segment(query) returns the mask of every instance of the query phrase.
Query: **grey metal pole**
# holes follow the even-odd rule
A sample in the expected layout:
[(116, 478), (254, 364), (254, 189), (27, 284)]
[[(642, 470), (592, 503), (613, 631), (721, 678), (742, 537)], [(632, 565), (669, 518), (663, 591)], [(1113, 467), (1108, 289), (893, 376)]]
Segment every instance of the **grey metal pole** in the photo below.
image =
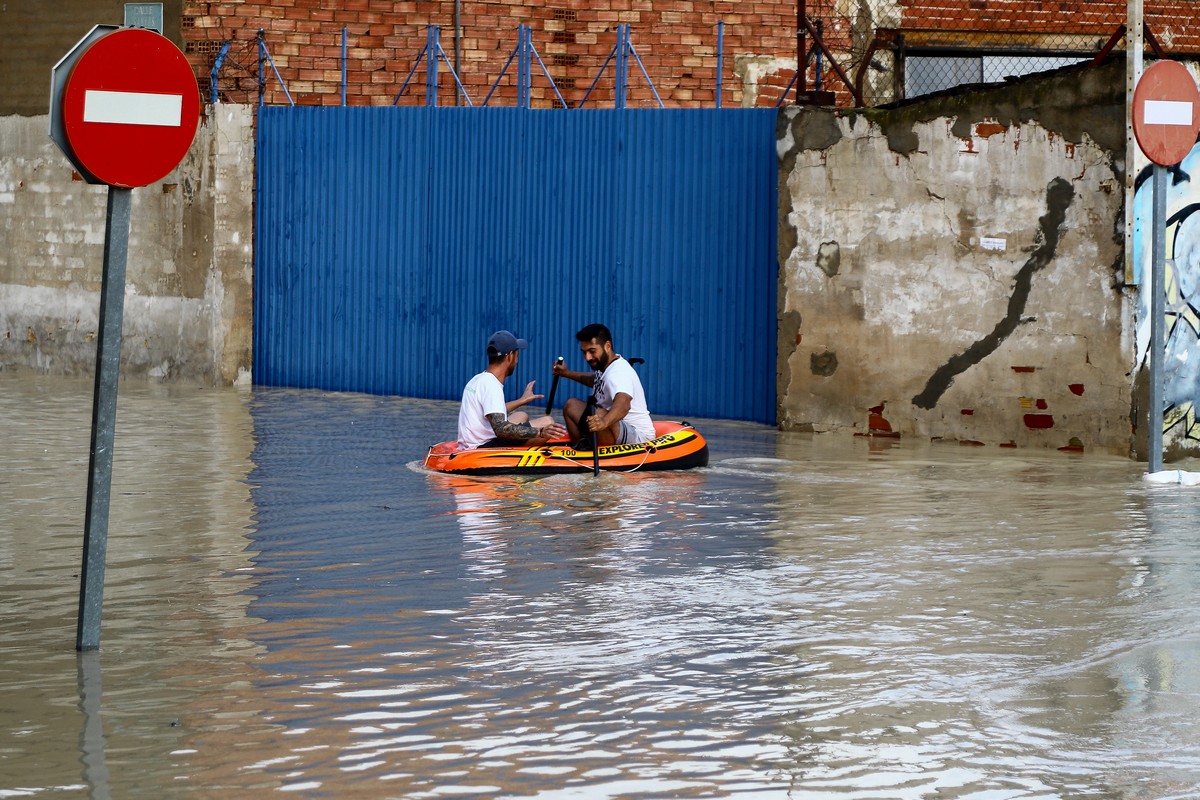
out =
[(132, 189), (109, 186), (100, 307), (89, 470), (76, 647), (80, 652), (99, 648), (101, 614), (106, 552), (123, 310)]
[(1153, 174), (1152, 272), (1149, 290), (1151, 294), (1150, 313), (1150, 339), (1149, 343), (1150, 369), (1148, 428), (1149, 443), (1148, 471), (1152, 473), (1162, 470), (1163, 430), (1163, 362), (1165, 353), (1164, 330), (1165, 298), (1165, 261), (1166, 167), (1155, 164)]

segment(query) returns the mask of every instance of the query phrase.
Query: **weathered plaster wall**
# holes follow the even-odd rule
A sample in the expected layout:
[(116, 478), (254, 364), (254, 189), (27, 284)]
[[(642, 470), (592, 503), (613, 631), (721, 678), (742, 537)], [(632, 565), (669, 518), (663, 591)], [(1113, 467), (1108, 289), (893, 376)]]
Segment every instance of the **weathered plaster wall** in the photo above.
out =
[(1124, 117), (1121, 64), (1079, 68), (986, 90), (951, 92), (894, 108), (855, 113), (793, 108), (780, 113), (780, 331), (779, 422), (784, 428), (915, 435), (994, 445), (1060, 447), (1128, 453), (1131, 446), (1133, 311), (1122, 289)]
[[(133, 190), (122, 351), (122, 375), (229, 383), (248, 373), (251, 364), (253, 143), (252, 108), (222, 104), (207, 116), (185, 161), (161, 182)], [(47, 117), (0, 117), (0, 290), (0, 369), (30, 369), (59, 374), (91, 373), (94, 369), (108, 188), (82, 183), (48, 136)]]

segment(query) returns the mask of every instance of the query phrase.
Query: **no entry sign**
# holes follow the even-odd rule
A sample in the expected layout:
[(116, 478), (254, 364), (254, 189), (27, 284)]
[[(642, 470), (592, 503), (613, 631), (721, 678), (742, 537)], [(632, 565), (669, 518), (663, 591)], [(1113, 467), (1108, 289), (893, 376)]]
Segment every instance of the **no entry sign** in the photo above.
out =
[(1172, 166), (1181, 162), (1196, 143), (1197, 132), (1200, 127), (1200, 93), (1195, 80), (1185, 66), (1174, 61), (1159, 61), (1146, 70), (1138, 81), (1133, 97), (1133, 128), (1136, 139), (1144, 154), (1154, 163), (1163, 166)]
[(141, 187), (162, 178), (178, 165), (192, 144), (198, 124), (200, 103), (196, 79), (185, 57), (170, 40), (148, 29), (122, 28), (88, 35), (56, 66), (52, 75), (51, 135), (87, 180), (119, 187)]

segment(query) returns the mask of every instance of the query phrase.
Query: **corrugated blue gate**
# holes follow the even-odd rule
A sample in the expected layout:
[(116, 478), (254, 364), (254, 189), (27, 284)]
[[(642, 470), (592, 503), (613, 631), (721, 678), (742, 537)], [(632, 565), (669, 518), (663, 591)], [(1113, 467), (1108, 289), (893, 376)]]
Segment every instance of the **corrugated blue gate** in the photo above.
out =
[(554, 356), (565, 355), (572, 369), (585, 369), (573, 332), (595, 320), (611, 327), (618, 352), (647, 359), (640, 369), (654, 415), (701, 416), (774, 422), (777, 287), (775, 110), (533, 110), (518, 108), (261, 107), (258, 120), (255, 268), (254, 377), (256, 383), (457, 400), (463, 384), (486, 365), (483, 347), (491, 331), (505, 327), (532, 341), (508, 390), (517, 393), (529, 379), (546, 392)]

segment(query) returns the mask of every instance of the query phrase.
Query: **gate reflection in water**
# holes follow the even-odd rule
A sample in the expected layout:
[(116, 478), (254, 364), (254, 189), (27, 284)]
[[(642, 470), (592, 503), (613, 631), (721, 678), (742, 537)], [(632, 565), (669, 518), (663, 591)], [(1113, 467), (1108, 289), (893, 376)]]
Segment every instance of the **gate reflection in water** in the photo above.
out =
[(85, 382), (0, 379), (0, 432), (12, 455), (0, 467), (4, 522), (0, 532), (0, 796), (211, 796), (287, 789), (300, 796), (476, 797), (1183, 797), (1200, 792), (1200, 615), (1194, 609), (1200, 565), (1200, 489), (1142, 485), (1139, 464), (1108, 457), (777, 432), (747, 423), (698, 421), (713, 450), (709, 469), (678, 473), (469, 478), (429, 474), (419, 467), (426, 444), (453, 434), (453, 403), (295, 390), (217, 391), (122, 387), (101, 668), (77, 661), (71, 642), (85, 485), (89, 387)]

